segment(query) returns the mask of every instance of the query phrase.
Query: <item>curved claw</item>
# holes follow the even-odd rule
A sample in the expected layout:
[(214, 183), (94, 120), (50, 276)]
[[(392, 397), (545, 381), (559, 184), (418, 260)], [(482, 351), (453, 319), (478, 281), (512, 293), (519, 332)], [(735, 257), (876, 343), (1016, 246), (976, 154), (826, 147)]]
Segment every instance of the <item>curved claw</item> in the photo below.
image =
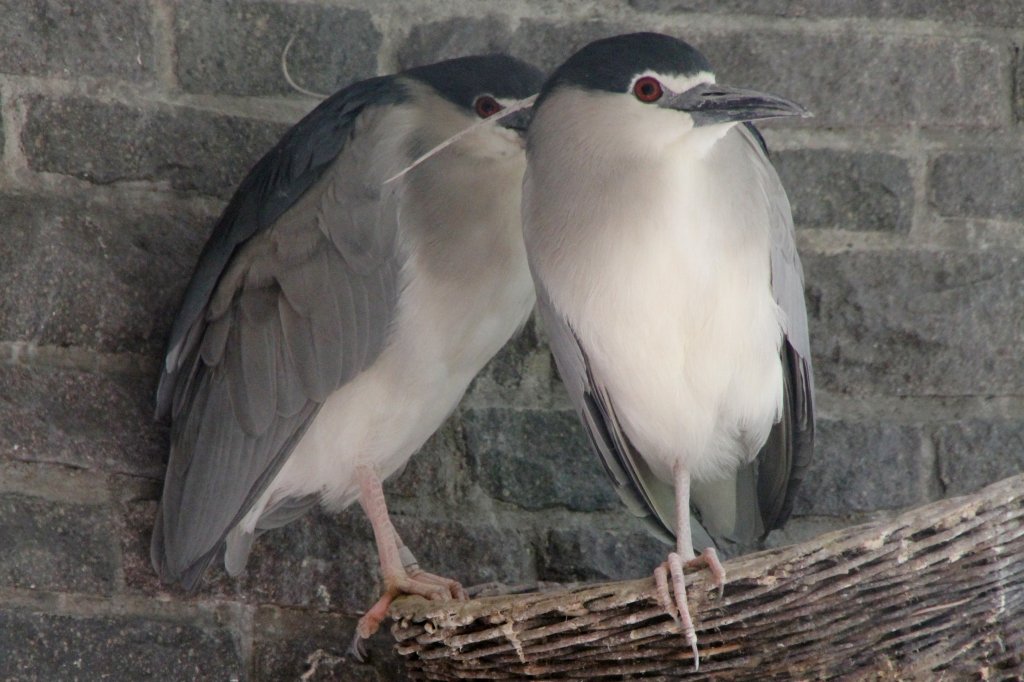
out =
[(704, 550), (700, 555), (686, 562), (685, 566), (695, 568), (706, 566), (712, 575), (713, 583), (718, 589), (718, 596), (721, 600), (724, 595), (724, 588), (726, 580), (726, 572), (718, 557), (717, 552), (712, 546)]
[(367, 660), (367, 653), (365, 645), (365, 638), (361, 636), (358, 625), (357, 630), (346, 652), (347, 655), (360, 663), (365, 663)]

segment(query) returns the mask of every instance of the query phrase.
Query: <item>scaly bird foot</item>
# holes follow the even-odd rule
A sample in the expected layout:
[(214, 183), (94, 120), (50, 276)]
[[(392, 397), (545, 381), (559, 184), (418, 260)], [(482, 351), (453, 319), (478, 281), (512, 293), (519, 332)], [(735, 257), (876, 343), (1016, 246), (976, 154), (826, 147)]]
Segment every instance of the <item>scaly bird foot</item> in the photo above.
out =
[[(688, 605), (683, 569), (684, 563), (680, 555), (674, 552), (669, 554), (666, 562), (658, 566), (654, 572), (657, 596), (660, 604), (681, 628), (688, 644), (690, 645), (694, 659), (694, 671), (699, 670), (699, 656), (696, 633)], [(669, 583), (671, 578), (671, 590)]]
[(466, 593), (459, 582), (414, 568), (412, 572), (393, 575), (384, 577), (385, 591), (375, 604), (361, 617), (357, 624), (355, 639), (349, 651), (358, 660), (362, 660), (364, 653), (360, 640), (367, 639), (376, 633), (387, 614), (390, 605), (396, 597), (402, 594), (414, 594), (431, 600), (446, 599), (466, 599)]

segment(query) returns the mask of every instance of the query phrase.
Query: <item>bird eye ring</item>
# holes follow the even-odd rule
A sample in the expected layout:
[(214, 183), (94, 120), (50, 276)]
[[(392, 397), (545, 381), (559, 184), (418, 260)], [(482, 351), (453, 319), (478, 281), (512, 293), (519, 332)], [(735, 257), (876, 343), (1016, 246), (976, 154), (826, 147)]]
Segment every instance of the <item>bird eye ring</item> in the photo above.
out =
[(474, 105), (475, 113), (482, 119), (486, 119), (505, 108), (493, 97), (489, 95), (482, 95), (475, 100)]
[(633, 93), (637, 99), (642, 102), (649, 103), (659, 100), (663, 94), (663, 89), (661, 83), (656, 79), (648, 75), (637, 80), (633, 86)]

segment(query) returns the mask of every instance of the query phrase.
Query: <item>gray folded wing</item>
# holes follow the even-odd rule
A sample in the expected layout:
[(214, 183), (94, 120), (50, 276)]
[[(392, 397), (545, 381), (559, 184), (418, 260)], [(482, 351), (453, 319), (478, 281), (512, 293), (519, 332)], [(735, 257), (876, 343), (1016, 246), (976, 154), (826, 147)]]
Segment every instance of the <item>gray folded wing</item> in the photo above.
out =
[(328, 99), (288, 133), (252, 170), (227, 208), (203, 252), (173, 328), (158, 394), (158, 414), (172, 415), (171, 453), (151, 548), (152, 563), (163, 579), (194, 588), (208, 563), (221, 551), (226, 534), (247, 512), (283, 464), (327, 396), (373, 362), (383, 348), (396, 305), (401, 261), (397, 240), (397, 198), (393, 191), (384, 195), (380, 181), (360, 175), (362, 159), (373, 152), (368, 141), (352, 134), (381, 111), (373, 105), (402, 101), (402, 89), (392, 79), (382, 78), (357, 84)]
[(771, 250), (771, 284), (774, 298), (785, 315), (786, 326), (780, 351), (784, 388), (782, 417), (773, 427), (766, 442), (753, 460), (737, 469), (732, 476), (718, 481), (693, 483), (691, 489), (691, 507), (722, 549), (751, 546), (770, 531), (783, 525), (791, 512), (797, 489), (812, 456), (814, 428), (813, 374), (803, 282), (803, 272), (796, 246), (794, 228), (788, 199), (768, 156), (763, 139), (752, 124), (735, 129), (744, 141), (744, 162), (751, 165), (768, 209)]

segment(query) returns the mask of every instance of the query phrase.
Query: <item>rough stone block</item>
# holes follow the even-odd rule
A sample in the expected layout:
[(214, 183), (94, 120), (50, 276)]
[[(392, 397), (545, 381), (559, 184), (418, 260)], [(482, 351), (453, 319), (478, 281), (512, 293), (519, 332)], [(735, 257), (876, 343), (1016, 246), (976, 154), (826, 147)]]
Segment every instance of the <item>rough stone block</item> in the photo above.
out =
[(27, 100), (27, 119), (20, 139), (32, 170), (65, 174), (99, 184), (111, 184), (126, 181), (148, 181), (166, 184), (175, 189), (229, 197), (252, 165), (276, 143), (287, 127), (280, 124), (233, 117), (184, 107), (153, 105), (137, 108), (118, 103), (106, 103), (83, 97), (70, 96), (57, 99), (29, 96)]
[(1020, 395), (1024, 389), (1024, 365), (1020, 361), (1018, 349), (1024, 345), (1024, 327), (1020, 323), (1024, 298), (1024, 255), (1016, 251), (949, 252), (888, 251), (818, 255), (804, 254), (812, 346), (818, 386), (837, 393), (911, 395)]
[(913, 187), (907, 161), (896, 156), (882, 153), (849, 152), (823, 149), (777, 151), (771, 157), (786, 190), (793, 209), (794, 221), (799, 228), (827, 228), (862, 231), (909, 232), (913, 209)]
[(506, 20), (495, 16), (482, 17), (455, 17), (415, 25), (398, 47), (398, 61), (402, 68), (417, 66), (455, 57), (474, 54), (486, 54), (508, 51), (512, 32)]
[(356, 619), (332, 614), (315, 614), (301, 611), (262, 607), (257, 612), (254, 626), (255, 636), (253, 657), (256, 680), (311, 680), (324, 682), (338, 680), (357, 682), (382, 682), (405, 679), (402, 663), (392, 650), (393, 642), (386, 623), (376, 635), (366, 642), (367, 663), (358, 663), (346, 653), (356, 628)]
[(412, 29), (408, 38), (399, 48), (399, 62), (404, 67), (428, 63), (464, 54), (502, 52), (507, 52), (547, 71), (557, 66), (579, 48), (596, 39), (639, 30), (653, 26), (641, 21), (615, 23), (604, 20), (592, 20), (568, 22), (523, 18), (514, 32), (506, 20), (494, 16), (478, 18), (472, 17), (456, 17), (423, 24)]
[[(999, 127), (1009, 123), (1010, 50), (992, 41), (924, 36), (873, 35), (852, 31), (828, 35), (816, 35), (799, 32), (755, 32), (702, 34), (699, 30), (686, 37), (708, 56), (721, 83), (750, 87), (787, 97), (800, 103), (816, 114), (810, 125), (845, 125), (889, 127), (912, 125), (970, 127)], [(794, 125), (783, 121), (772, 125)]]
[(549, 530), (539, 558), (538, 579), (559, 582), (574, 582), (620, 580), (643, 577), (652, 573), (655, 566), (664, 561), (671, 548), (643, 530), (621, 531), (585, 527), (581, 528), (554, 528)]
[(19, 75), (54, 76), (72, 79), (84, 76), (141, 82), (154, 80), (154, 40), (151, 29), (152, 23), (151, 3), (139, 0), (90, 2), (84, 3), (73, 0), (1, 0), (0, 8), (0, 72)]
[(466, 586), (497, 581), (512, 584), (535, 580), (535, 554), (523, 528), (518, 525), (499, 525), (489, 514), (470, 514), (471, 506), (461, 509), (439, 510), (435, 513), (421, 513), (416, 516), (392, 515), (395, 528), (417, 558), (424, 570), (456, 579)]
[(458, 417), (450, 417), (440, 428), (409, 461), (404, 470), (397, 476), (385, 483), (384, 490), (391, 507), (396, 499), (407, 498), (409, 505), (421, 505), (436, 502), (443, 504), (453, 502), (459, 474), (456, 462), (462, 458), (461, 450), (463, 449)]
[(0, 458), (13, 461), (48, 462), (85, 469), (153, 477), (162, 477), (166, 450), (166, 431), (152, 419), (152, 379), (134, 376), (110, 375), (65, 369), (0, 365)]
[(931, 161), (929, 176), (929, 200), (939, 214), (945, 216), (979, 218), (992, 218), (1024, 221), (1024, 197), (1019, 189), (1024, 181), (1024, 152), (1008, 149), (990, 149), (951, 152), (938, 155)]
[(920, 427), (878, 422), (849, 422), (818, 419), (814, 458), (797, 494), (794, 515), (819, 515), (840, 516), (856, 513), (909, 507), (929, 501), (933, 466), (924, 456)]
[(184, 89), (193, 92), (239, 95), (269, 95), (295, 93), (282, 74), (281, 58), (288, 41), (296, 37), (287, 55), (288, 70), (294, 82), (309, 90), (327, 95), (352, 82), (376, 75), (381, 36), (367, 11), (305, 4), (230, 1), (213, 3), (190, 0), (176, 5), (175, 26), (177, 41), (176, 73)]
[(937, 429), (935, 437), (941, 483), (947, 495), (958, 495), (972, 493), (987, 485), (1024, 471), (1024, 421), (1016, 420), (987, 421), (980, 419), (971, 419), (942, 425)]
[(547, 71), (556, 67), (575, 52), (587, 44), (595, 40), (620, 34), (656, 29), (659, 24), (641, 19), (634, 19), (616, 22), (603, 19), (565, 22), (555, 22), (537, 19), (523, 19), (513, 35), (510, 47), (513, 53)]
[[(1024, 51), (1022, 51), (1020, 44), (1015, 44), (1013, 50), (1014, 54), (1013, 67), (1013, 100), (1012, 102), (1015, 122), (1019, 124), (1024, 120)], [(1020, 11), (1024, 12), (1024, 8)]]
[(467, 396), (463, 404), (470, 407), (552, 407), (556, 400), (551, 388), (555, 377), (554, 363), (546, 343), (540, 336), (535, 316), (530, 318), (521, 332), (513, 337), (491, 360), (474, 379), (467, 391)]
[(0, 288), (6, 293), (0, 301), (0, 339), (27, 341), (40, 345), (73, 346), (111, 353), (130, 352), (161, 355), (183, 290), (212, 221), (211, 217), (176, 207), (155, 205), (141, 209), (127, 202), (119, 206), (38, 196), (0, 195), (0, 224), (4, 224), (4, 239), (0, 241)]
[(591, 511), (617, 508), (619, 503), (597, 455), (592, 452), (575, 413), (571, 411), (519, 410), (493, 408), (468, 410), (464, 414), (464, 428), (473, 478), (486, 493), (497, 500), (530, 510), (561, 507), (579, 511)]
[(1015, 0), (997, 0), (981, 3), (967, 3), (956, 0), (845, 0), (839, 2), (822, 2), (808, 0), (629, 0), (629, 5), (642, 12), (665, 13), (674, 12), (685, 13), (692, 12), (730, 14), (749, 14), (786, 17), (809, 18), (847, 18), (862, 17), (871, 19), (888, 18), (920, 19), (958, 24), (964, 23), (1012, 27), (1024, 26), (1024, 8)]
[(0, 615), (0, 679), (85, 681), (101, 679), (134, 680), (149, 679), (190, 681), (199, 679), (216, 680), (242, 679), (243, 664), (228, 628), (187, 621), (162, 620), (149, 616), (79, 616), (50, 614), (19, 610), (4, 610)]
[(0, 493), (0, 583), (6, 586), (18, 588), (108, 594), (113, 591), (118, 562), (108, 507), (104, 506), (64, 503), (16, 493)]
[(146, 594), (171, 593), (175, 600), (204, 600), (212, 597), (278, 605), (353, 612), (367, 608), (379, 595), (377, 554), (370, 527), (357, 504), (336, 515), (314, 511), (284, 527), (267, 532), (256, 540), (246, 568), (237, 579), (227, 575), (220, 561), (211, 564), (197, 593), (189, 595), (176, 585), (161, 585), (150, 564), (149, 549), (158, 493), (155, 489), (126, 498), (119, 506), (119, 536), (122, 542), (125, 580), (129, 589)]

